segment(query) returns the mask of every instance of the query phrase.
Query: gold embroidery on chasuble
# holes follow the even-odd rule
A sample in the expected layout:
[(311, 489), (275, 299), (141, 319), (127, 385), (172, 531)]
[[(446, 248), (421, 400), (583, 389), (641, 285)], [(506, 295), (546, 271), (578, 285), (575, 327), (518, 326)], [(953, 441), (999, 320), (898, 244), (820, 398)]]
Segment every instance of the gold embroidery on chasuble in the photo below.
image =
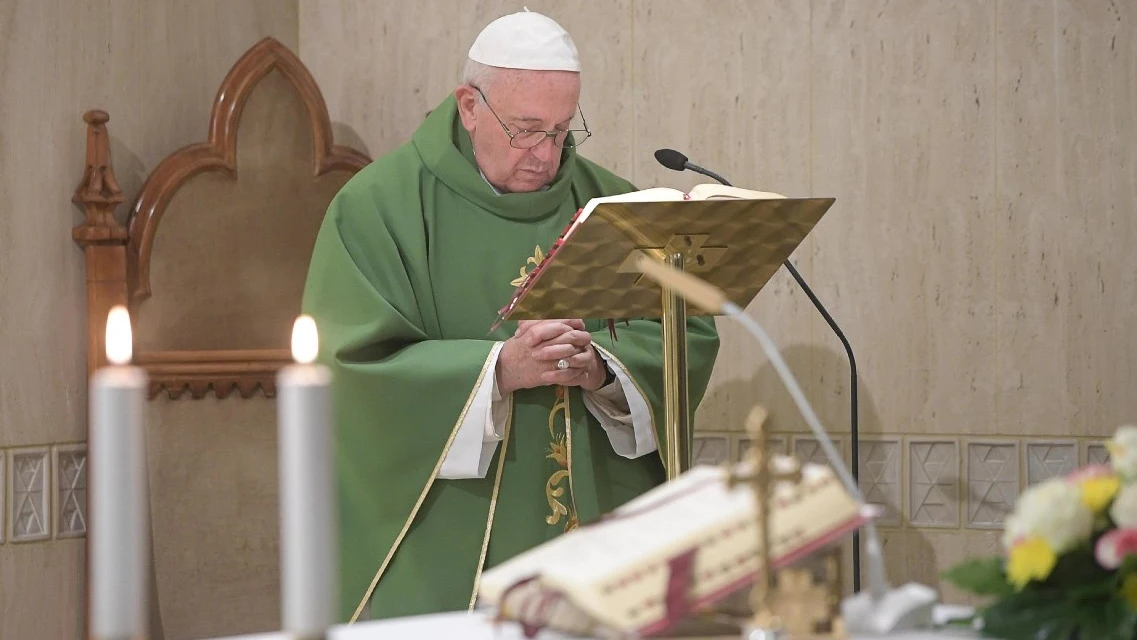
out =
[(534, 255), (526, 260), (526, 262), (520, 269), (520, 275), (509, 283), (512, 286), (520, 286), (524, 281), (528, 274), (528, 265), (532, 264), (534, 268), (540, 264), (544, 259), (544, 254), (539, 244), (535, 249)]
[[(564, 532), (577, 528), (579, 521), (572, 489), (571, 464), (571, 440), (569, 402), (564, 386), (555, 386), (556, 400), (548, 417), (548, 426), (550, 441), (545, 458), (553, 461), (558, 467), (547, 480), (545, 490), (550, 512), (545, 520), (548, 525), (555, 526), (562, 523)], [(530, 264), (534, 269), (544, 260), (545, 254), (538, 244), (532, 256), (520, 268), (520, 275), (510, 282), (511, 286), (520, 286), (528, 275)], [(561, 413), (565, 414), (562, 421), (556, 420)]]
[[(556, 386), (556, 401), (549, 415), (548, 424), (550, 443), (546, 458), (554, 461), (559, 468), (551, 474), (546, 484), (546, 494), (551, 513), (546, 519), (547, 524), (556, 525), (563, 520), (565, 533), (578, 527), (579, 522), (572, 490), (571, 465), (571, 434), (569, 422), (568, 398), (564, 387)], [(558, 421), (558, 414), (564, 412), (564, 420)], [(563, 429), (559, 429), (557, 425), (563, 425)], [(564, 499), (567, 490), (568, 498)]]

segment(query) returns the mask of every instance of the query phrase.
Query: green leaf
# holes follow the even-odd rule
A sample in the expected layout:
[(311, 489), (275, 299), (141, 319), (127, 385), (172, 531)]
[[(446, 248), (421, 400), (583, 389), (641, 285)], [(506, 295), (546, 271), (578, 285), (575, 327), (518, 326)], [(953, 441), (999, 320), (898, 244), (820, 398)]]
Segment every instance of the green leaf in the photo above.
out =
[(985, 636), (999, 638), (1003, 640), (1069, 640), (1072, 633), (1078, 627), (1077, 608), (1055, 597), (1039, 598), (1033, 595), (1020, 594), (1002, 599), (984, 610), (982, 614), (982, 631)]
[(1078, 622), (1069, 616), (1063, 617), (1048, 609), (1022, 609), (1004, 606), (1003, 601), (984, 614), (982, 632), (989, 638), (998, 638), (1002, 640), (1070, 640), (1070, 635), (1078, 626)]
[(1137, 554), (1129, 554), (1123, 558), (1121, 565), (1115, 572), (1118, 576), (1125, 576), (1130, 574), (1137, 573)]
[(1078, 612), (1080, 639), (1093, 640), (1132, 640), (1137, 632), (1137, 615), (1124, 601), (1119, 598), (1114, 597), (1093, 606), (1082, 607)]
[(1015, 593), (1013, 586), (1008, 583), (1004, 569), (1004, 560), (998, 556), (968, 560), (963, 562), (942, 573), (942, 577), (961, 589), (979, 595), (1003, 596)]
[(1133, 640), (1137, 633), (1137, 613), (1118, 597), (1099, 598), (1079, 601), (1068, 597), (1059, 590), (1047, 589), (1035, 589), (1022, 592), (1002, 599), (981, 612), (984, 635), (1009, 640), (1069, 640), (1073, 637), (1079, 640)]
[(1080, 600), (1098, 600), (1107, 598), (1116, 591), (1112, 578), (1101, 581), (1073, 586), (1063, 589), (1069, 598)]
[(1059, 556), (1051, 574), (1044, 583), (1066, 589), (1079, 585), (1097, 584), (1112, 581), (1114, 573), (1101, 567), (1095, 559), (1092, 545), (1082, 545)]

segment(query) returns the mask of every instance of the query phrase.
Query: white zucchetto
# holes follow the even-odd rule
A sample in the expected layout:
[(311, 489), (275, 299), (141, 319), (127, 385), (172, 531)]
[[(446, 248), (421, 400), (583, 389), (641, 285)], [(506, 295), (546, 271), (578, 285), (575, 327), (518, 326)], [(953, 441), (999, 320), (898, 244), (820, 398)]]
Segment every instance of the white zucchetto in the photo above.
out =
[(468, 56), (471, 60), (490, 66), (511, 69), (568, 71), (581, 72), (577, 48), (568, 32), (550, 17), (526, 10), (498, 18), (485, 27), (471, 46)]

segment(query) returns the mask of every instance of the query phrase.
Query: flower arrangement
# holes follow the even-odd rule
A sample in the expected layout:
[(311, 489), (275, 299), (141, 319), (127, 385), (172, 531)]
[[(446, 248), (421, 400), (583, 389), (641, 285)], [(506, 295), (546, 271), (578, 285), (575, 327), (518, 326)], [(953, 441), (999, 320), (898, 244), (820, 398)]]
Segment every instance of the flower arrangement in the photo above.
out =
[(1085, 466), (1066, 476), (1053, 478), (1028, 488), (1020, 496), (1005, 523), (1002, 555), (966, 561), (946, 571), (943, 577), (965, 591), (990, 598), (990, 602), (976, 611), (983, 635), (1008, 640), (1137, 640), (1137, 426), (1122, 426), (1106, 445), (1110, 455), (1110, 464)]

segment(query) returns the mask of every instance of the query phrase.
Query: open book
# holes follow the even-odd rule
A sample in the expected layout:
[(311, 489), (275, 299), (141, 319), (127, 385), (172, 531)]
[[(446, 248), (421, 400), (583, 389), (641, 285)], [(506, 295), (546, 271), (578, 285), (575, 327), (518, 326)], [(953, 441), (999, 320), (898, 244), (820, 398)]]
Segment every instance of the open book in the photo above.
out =
[(517, 288), (508, 304), (500, 310), (494, 328), (513, 311), (517, 304), (541, 277), (545, 273), (547, 265), (556, 259), (558, 249), (569, 241), (578, 229), (587, 222), (593, 212), (601, 205), (613, 203), (632, 203), (669, 202), (711, 200), (758, 200), (785, 199), (785, 196), (774, 193), (750, 190), (709, 183), (696, 185), (688, 192), (666, 187), (658, 187), (616, 195), (593, 198), (580, 209), (546, 253), (541, 261), (526, 277)]
[[(634, 202), (661, 202), (695, 200), (710, 200), (733, 199), (750, 200), (773, 199), (784, 199), (785, 196), (774, 193), (748, 190), (716, 184), (705, 183), (697, 185), (687, 192), (665, 187), (658, 187), (622, 194), (593, 198), (582, 208), (570, 223), (558, 241), (559, 244), (568, 239), (577, 228), (586, 221), (598, 205), (609, 203)], [(558, 245), (554, 243), (554, 248), (549, 251), (550, 256)]]
[[(496, 608), (500, 618), (516, 620), (529, 627), (544, 627), (577, 634), (649, 636), (665, 633), (698, 611), (753, 583), (759, 570), (758, 519), (754, 493), (750, 484), (728, 485), (728, 469), (698, 465), (678, 478), (634, 499), (598, 522), (570, 532), (484, 572), (479, 583), (479, 603)], [(770, 512), (771, 559), (776, 567), (788, 566), (835, 542), (865, 523), (872, 513), (854, 500), (828, 466), (805, 464), (799, 482), (776, 482)], [(770, 463), (782, 468), (799, 464), (796, 459), (775, 455)], [(736, 467), (742, 470), (752, 463), (746, 461)]]

